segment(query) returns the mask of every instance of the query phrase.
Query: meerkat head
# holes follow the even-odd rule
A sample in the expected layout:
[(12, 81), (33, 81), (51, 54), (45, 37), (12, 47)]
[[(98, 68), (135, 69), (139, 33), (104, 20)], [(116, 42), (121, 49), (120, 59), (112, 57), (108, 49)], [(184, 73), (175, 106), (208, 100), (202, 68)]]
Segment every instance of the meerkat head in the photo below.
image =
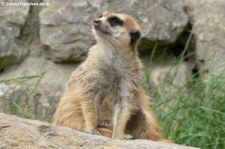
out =
[(96, 40), (102, 42), (106, 42), (112, 45), (112, 46), (123, 47), (135, 47), (140, 39), (141, 35), (141, 29), (137, 22), (133, 17), (129, 15), (124, 13), (104, 12), (99, 16), (101, 17), (98, 18), (93, 20), (93, 25), (92, 23), (93, 30)]

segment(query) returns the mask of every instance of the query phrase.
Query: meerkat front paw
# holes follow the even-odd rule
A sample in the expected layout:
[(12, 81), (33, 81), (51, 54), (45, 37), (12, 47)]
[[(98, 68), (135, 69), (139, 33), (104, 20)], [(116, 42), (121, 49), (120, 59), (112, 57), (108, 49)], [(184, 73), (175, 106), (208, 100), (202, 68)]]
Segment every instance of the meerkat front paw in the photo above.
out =
[(101, 134), (98, 130), (87, 128), (86, 127), (85, 132), (95, 135), (101, 135)]
[(102, 134), (98, 131), (93, 129), (93, 131), (92, 129), (89, 133), (93, 134), (94, 135), (100, 135)]
[(113, 139), (128, 140), (132, 140), (133, 138), (133, 136), (129, 134), (125, 134), (121, 136), (112, 136)]
[(132, 135), (128, 134), (125, 134), (124, 139), (126, 140), (130, 140), (134, 139)]

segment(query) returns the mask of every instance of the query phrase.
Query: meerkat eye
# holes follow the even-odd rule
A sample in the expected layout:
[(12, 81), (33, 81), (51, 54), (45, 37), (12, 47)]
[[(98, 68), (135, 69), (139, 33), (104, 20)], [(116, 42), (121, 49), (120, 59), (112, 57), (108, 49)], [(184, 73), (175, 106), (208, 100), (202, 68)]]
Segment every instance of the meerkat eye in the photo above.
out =
[(117, 17), (112, 17), (108, 19), (108, 21), (112, 27), (117, 25), (122, 26), (123, 25), (123, 21), (121, 20)]
[(100, 19), (103, 15), (102, 14), (99, 16)]

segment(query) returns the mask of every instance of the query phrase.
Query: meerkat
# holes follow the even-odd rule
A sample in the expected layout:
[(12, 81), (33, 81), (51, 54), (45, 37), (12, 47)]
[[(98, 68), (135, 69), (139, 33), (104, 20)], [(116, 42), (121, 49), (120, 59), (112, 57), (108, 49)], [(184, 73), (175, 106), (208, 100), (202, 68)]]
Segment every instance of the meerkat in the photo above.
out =
[(141, 37), (141, 29), (136, 20), (131, 16), (125, 13), (105, 12), (98, 18), (93, 20), (92, 29), (96, 40), (96, 44), (90, 48), (86, 60), (71, 74), (67, 86), (54, 115), (53, 123), (58, 125), (70, 127), (80, 131), (96, 134), (100, 134), (117, 139), (148, 139), (157, 141), (162, 139), (162, 134), (153, 111), (148, 97), (142, 85), (144, 75), (143, 70), (143, 65), (138, 57), (137, 48), (138, 43)]

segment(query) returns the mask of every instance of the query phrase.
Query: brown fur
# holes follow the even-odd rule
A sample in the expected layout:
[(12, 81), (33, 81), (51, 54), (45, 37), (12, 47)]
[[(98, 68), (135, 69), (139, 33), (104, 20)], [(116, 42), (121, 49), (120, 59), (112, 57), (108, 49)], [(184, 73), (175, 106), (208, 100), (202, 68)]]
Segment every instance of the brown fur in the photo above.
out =
[[(111, 13), (105, 12), (102, 17), (98, 19), (101, 23), (100, 28), (92, 28), (97, 41), (96, 45), (91, 47), (87, 58), (72, 74), (68, 82), (65, 92), (60, 101), (57, 109), (55, 113), (53, 123), (58, 125), (70, 127), (82, 131), (97, 134), (99, 134), (116, 139), (129, 139), (131, 136), (135, 139), (142, 139), (161, 140), (162, 136), (154, 113), (151, 108), (149, 98), (146, 94), (142, 86), (143, 70), (143, 66), (137, 55), (136, 46), (138, 44), (131, 46), (128, 40), (130, 39), (129, 34), (130, 31), (142, 31), (133, 17), (123, 13)], [(113, 16), (117, 16), (124, 22), (123, 26), (110, 27), (110, 26), (106, 19)], [(109, 32), (103, 34), (103, 30)]]

